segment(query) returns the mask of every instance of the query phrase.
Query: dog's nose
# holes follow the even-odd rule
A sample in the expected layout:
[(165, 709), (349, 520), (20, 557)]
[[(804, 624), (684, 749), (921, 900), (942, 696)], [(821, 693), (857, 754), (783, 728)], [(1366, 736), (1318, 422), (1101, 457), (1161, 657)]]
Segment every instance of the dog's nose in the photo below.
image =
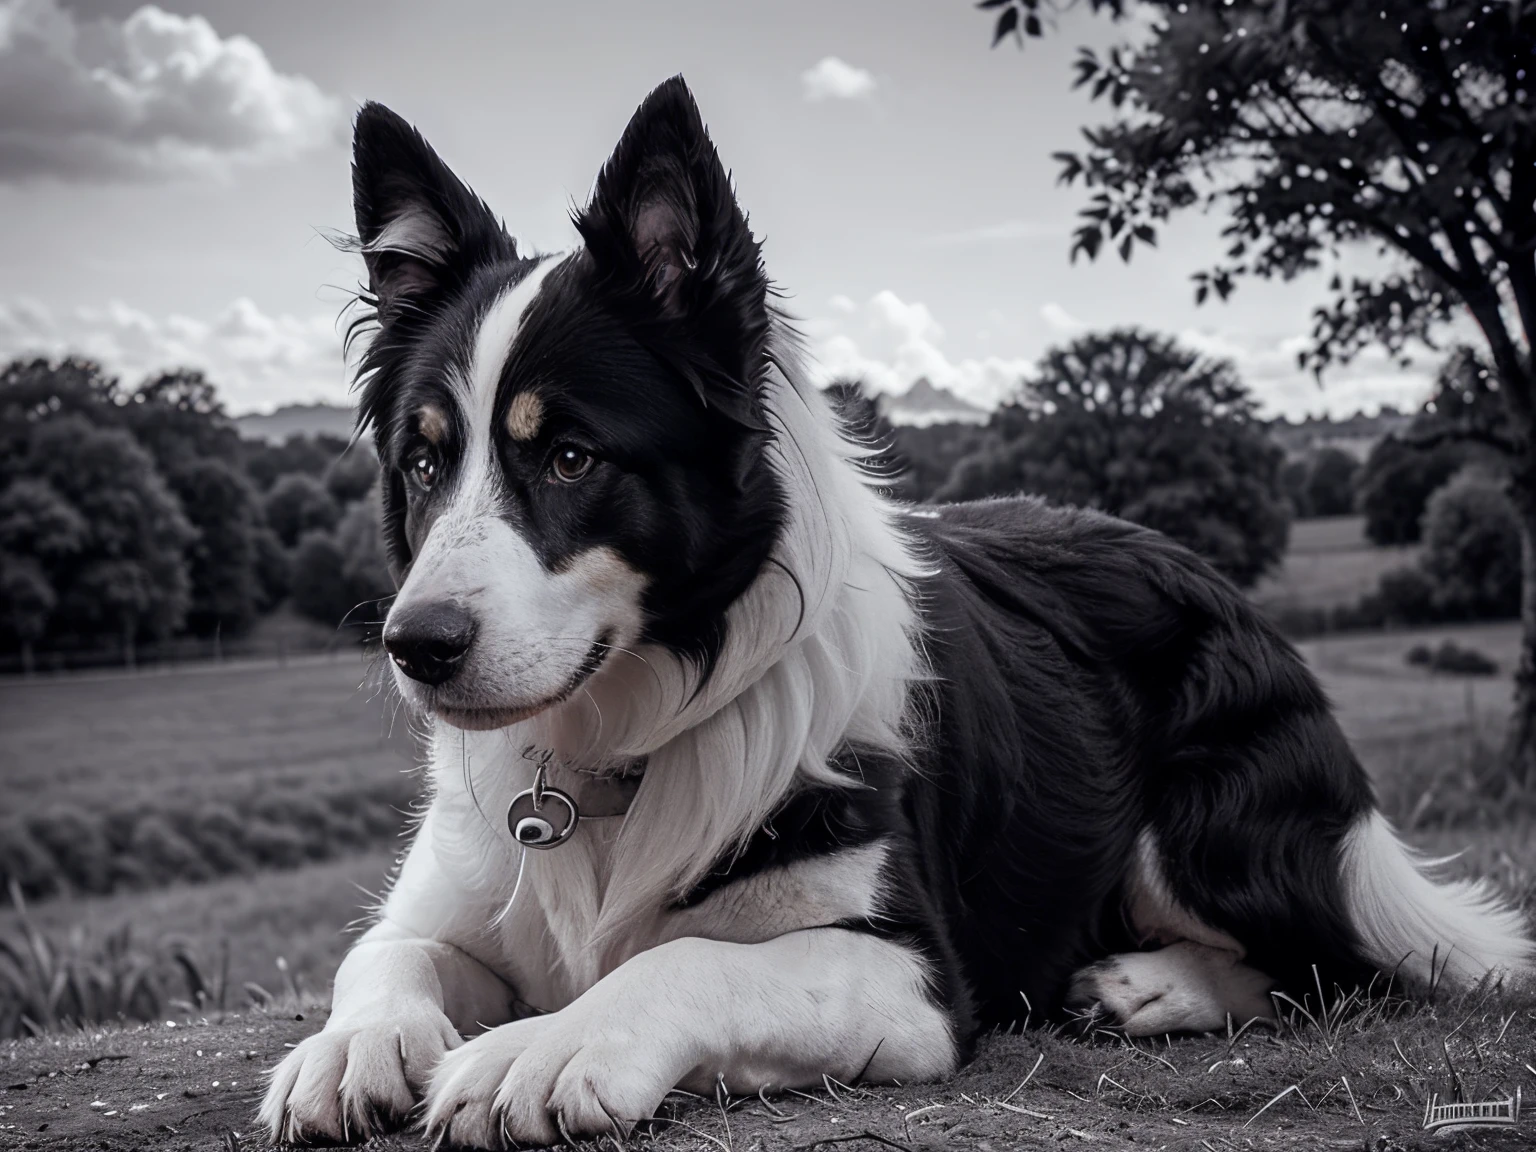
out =
[(385, 628), (383, 640), (385, 648), (397, 666), (412, 679), (433, 686), (439, 685), (451, 678), (472, 643), (475, 632), (474, 619), (466, 610), (445, 602), (423, 605), (392, 613)]

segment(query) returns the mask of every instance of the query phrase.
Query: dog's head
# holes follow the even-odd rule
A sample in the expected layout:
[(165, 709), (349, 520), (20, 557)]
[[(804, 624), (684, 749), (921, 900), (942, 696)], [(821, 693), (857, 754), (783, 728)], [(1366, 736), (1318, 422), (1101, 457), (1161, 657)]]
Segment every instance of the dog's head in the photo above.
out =
[(686, 85), (677, 77), (655, 90), (637, 110), (575, 223), (584, 245), (572, 254), (524, 256), (483, 202), (458, 180), (414, 129), (382, 105), (365, 105), (356, 121), (354, 163), (355, 219), (379, 326), (362, 360), (360, 419), (373, 428), (383, 468), (384, 529), (400, 589), (385, 623), (384, 641), (408, 698), (462, 728), (500, 728), (565, 700), (617, 652), (643, 643), (668, 648), (707, 673), (723, 642), (727, 609), (752, 582), (773, 547), (784, 515), (780, 484), (765, 454), (770, 440), (762, 393), (769, 352), (770, 309), (759, 250)]

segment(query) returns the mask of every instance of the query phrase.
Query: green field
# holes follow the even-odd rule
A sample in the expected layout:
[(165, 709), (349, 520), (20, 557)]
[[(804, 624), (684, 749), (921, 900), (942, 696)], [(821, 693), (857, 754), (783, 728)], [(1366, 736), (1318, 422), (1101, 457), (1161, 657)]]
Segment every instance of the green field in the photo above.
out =
[[(7, 737), (5, 775), (12, 804), (22, 812), (179, 804), (191, 798), (320, 792), (333, 797), (397, 780), (413, 760), (411, 743), (386, 694), (366, 686), (366, 668), (355, 655), (277, 666), (225, 667), (160, 675), (112, 676), (0, 685)], [(1468, 749), (1495, 740), (1508, 710), (1518, 631), (1513, 623), (1322, 639), (1299, 646), (1322, 678), (1364, 763), (1378, 781), (1388, 810), (1436, 857), (1465, 852), (1453, 869), (1492, 875), (1518, 900), (1536, 907), (1536, 822), (1467, 793)], [(83, 925), (94, 937), (127, 922), (144, 942), (169, 933), (192, 935), (210, 956), (229, 940), (233, 977), (270, 985), (279, 978), (273, 962), (281, 955), (316, 986), (323, 985), (348, 942), (342, 931), (379, 888), (398, 846), (385, 838), (330, 859), (299, 862), (292, 868), (106, 895), (63, 896), (33, 904), (33, 917), (52, 932)], [(1449, 638), (1476, 648), (1499, 661), (1501, 675), (1484, 678), (1447, 677), (1411, 667), (1402, 659), (1409, 646)], [(1, 931), (11, 914), (0, 911)]]
[(413, 763), (408, 733), (372, 666), (353, 650), (286, 662), (206, 664), (159, 671), (0, 681), (0, 725), (7, 735), (0, 753), (0, 777), (6, 781), (8, 814), (26, 815), (62, 802), (94, 811), (129, 806), (148, 796), (238, 801), (256, 792), (280, 788), (331, 789), (376, 782)]
[(1381, 576), (1391, 570), (1416, 563), (1420, 552), (1419, 546), (1376, 547), (1364, 536), (1364, 517), (1350, 516), (1293, 521), (1288, 549), (1280, 567), (1260, 581), (1253, 591), (1253, 601), (1273, 612), (1299, 608), (1332, 608), (1354, 605), (1366, 594), (1376, 591)]
[(0, 892), (14, 881), (33, 902), (81, 893), (99, 895), (304, 865), (373, 847), (389, 847), (419, 791), (411, 735), (375, 671), (354, 651), (287, 662), (210, 664), (140, 673), (0, 682), (0, 711), (7, 735), (1, 766), (9, 800), (0, 817)]

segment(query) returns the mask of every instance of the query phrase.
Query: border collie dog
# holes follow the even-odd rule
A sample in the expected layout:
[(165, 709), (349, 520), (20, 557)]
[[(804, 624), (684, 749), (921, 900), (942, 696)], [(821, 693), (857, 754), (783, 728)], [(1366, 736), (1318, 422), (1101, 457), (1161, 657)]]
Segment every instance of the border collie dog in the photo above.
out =
[[(1536, 959), (1519, 917), (1479, 886), (1428, 879), (1385, 820), (1318, 684), (1292, 648), (1217, 573), (1165, 537), (1106, 516), (1021, 498), (916, 510), (883, 497), (807, 371), (796, 337), (777, 311), (758, 247), (687, 86), (678, 77), (655, 89), (634, 115), (575, 222), (582, 246), (566, 255), (528, 255), (407, 122), (375, 103), (356, 117), (355, 217), (376, 327), (362, 356), (360, 417), (381, 450), (385, 531), (400, 587), (382, 633), (401, 695), (429, 723), (430, 800), (377, 919), (339, 966), (330, 1018), (275, 1069), (260, 1117), (277, 1140), (358, 1139), (420, 1111), (427, 1129), (454, 1145), (537, 1144), (628, 1129), (677, 1086), (700, 1093), (943, 1077), (965, 1061), (980, 1033), (1085, 1010), (1133, 1035), (1209, 1030), (1273, 1014), (1271, 990), (1357, 985), (1382, 972), (1409, 986), (1528, 979)], [(563, 798), (553, 822), (575, 830), (554, 847), (509, 826), (514, 797), (533, 795)]]

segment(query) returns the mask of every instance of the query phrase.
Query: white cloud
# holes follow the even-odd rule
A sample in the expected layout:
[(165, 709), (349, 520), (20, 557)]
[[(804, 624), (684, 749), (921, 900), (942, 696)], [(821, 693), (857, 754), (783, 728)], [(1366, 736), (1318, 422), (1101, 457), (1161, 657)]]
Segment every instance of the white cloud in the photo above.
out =
[(1221, 334), (1208, 329), (1188, 328), (1176, 334), (1179, 343), (1214, 358), (1230, 361), (1259, 404), (1262, 415), (1300, 419), (1309, 415), (1327, 414), (1339, 419), (1359, 411), (1374, 412), (1386, 404), (1411, 411), (1430, 395), (1440, 355), (1429, 353), (1418, 357), (1410, 367), (1403, 368), (1381, 348), (1366, 348), (1352, 363), (1327, 369), (1320, 384), (1311, 372), (1298, 367), (1298, 354), (1311, 345), (1307, 334), (1278, 336), (1229, 331)]
[(1087, 330), (1087, 324), (1073, 316), (1062, 306), (1054, 302), (1048, 302), (1040, 307), (1040, 315), (1052, 331), (1063, 335), (1072, 336)]
[(903, 394), (921, 376), (975, 404), (991, 407), (1016, 393), (1020, 379), (1033, 367), (1030, 359), (995, 356), (953, 359), (941, 348), (946, 333), (925, 304), (903, 302), (895, 293), (885, 289), (839, 321), (817, 326), (826, 333), (815, 345), (818, 378), (824, 383), (837, 379), (858, 379), (872, 392)]
[(865, 99), (873, 94), (877, 86), (874, 76), (868, 71), (849, 64), (836, 56), (827, 56), (801, 74), (802, 90), (806, 101), (818, 102), (830, 99)]
[(215, 385), (231, 413), (265, 410), (287, 403), (320, 401), (350, 403), (339, 332), (333, 316), (267, 316), (250, 300), (241, 297), (207, 320), (178, 314), (157, 318), (115, 300), (101, 307), (84, 306), (57, 317), (37, 303), (24, 300), (0, 305), (0, 360), (39, 355), (53, 358), (71, 354), (94, 358), (132, 387), (152, 373), (177, 367), (201, 368)]
[(346, 112), (343, 103), (307, 78), (276, 72), (260, 46), (244, 36), (221, 37), (204, 17), (171, 14), (153, 6), (142, 6), (125, 20), (80, 22), (54, 0), (0, 0), (0, 180), (45, 176), (75, 179), (154, 176), (182, 172), (224, 172), (233, 164), (283, 160), (345, 139)]
[[(958, 358), (945, 349), (946, 331), (925, 304), (905, 301), (887, 289), (857, 307), (845, 297), (833, 297), (832, 315), (817, 317), (803, 325), (812, 338), (818, 382), (857, 378), (872, 392), (902, 394), (922, 376), (973, 403), (989, 408), (1016, 395), (1020, 380), (1032, 375), (1035, 363), (1030, 357), (1002, 355)], [(1438, 356), (1425, 354), (1406, 370), (1380, 350), (1367, 350), (1354, 363), (1328, 371), (1321, 388), (1311, 374), (1297, 366), (1297, 353), (1310, 343), (1306, 334), (1275, 335), (1230, 329), (1187, 328), (1174, 335), (1180, 343), (1208, 356), (1231, 360), (1267, 418), (1282, 415), (1294, 419), (1327, 413), (1337, 418), (1390, 405), (1412, 410), (1430, 394)], [(1047, 302), (1039, 310), (1053, 344), (1071, 340), (1094, 327), (1054, 302)], [(987, 317), (1003, 330), (1012, 330), (1002, 317)]]

